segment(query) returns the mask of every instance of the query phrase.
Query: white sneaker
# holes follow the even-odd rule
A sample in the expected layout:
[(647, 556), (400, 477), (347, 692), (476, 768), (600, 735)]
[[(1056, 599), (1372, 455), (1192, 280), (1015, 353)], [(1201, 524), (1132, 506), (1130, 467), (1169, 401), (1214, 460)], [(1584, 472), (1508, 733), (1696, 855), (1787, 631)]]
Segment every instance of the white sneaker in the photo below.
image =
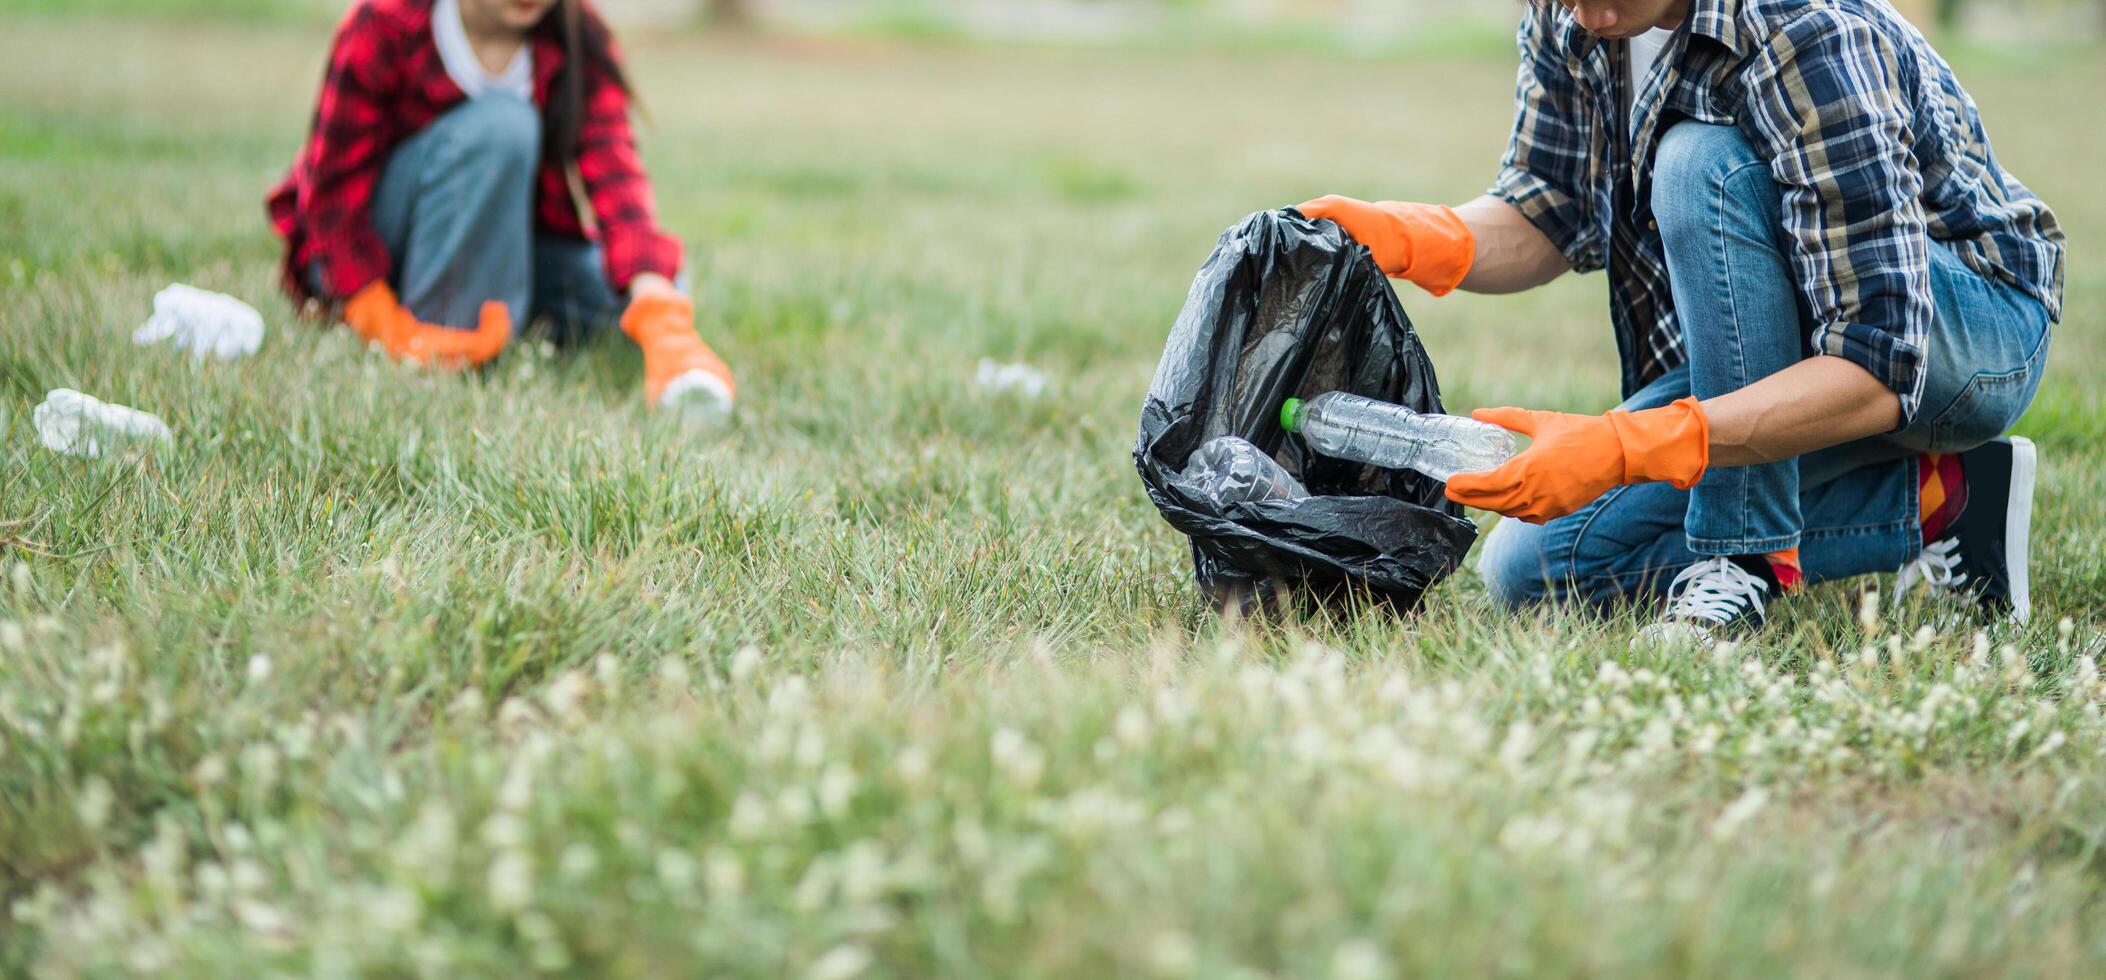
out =
[(1766, 622), (1765, 604), (1769, 588), (1768, 582), (1726, 557), (1713, 557), (1686, 568), (1673, 579), (1668, 592), (1668, 606), (1660, 619), (1644, 628), (1638, 636), (1641, 643), (1657, 646), (1711, 648), (1721, 640), (1754, 632)]

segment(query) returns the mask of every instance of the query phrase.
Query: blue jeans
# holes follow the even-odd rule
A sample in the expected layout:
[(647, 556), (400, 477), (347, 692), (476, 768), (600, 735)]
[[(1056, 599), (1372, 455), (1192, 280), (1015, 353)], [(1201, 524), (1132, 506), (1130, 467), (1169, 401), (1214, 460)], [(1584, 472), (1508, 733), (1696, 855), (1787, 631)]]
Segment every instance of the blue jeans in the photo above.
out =
[[(1572, 515), (1539, 526), (1502, 519), (1485, 541), (1478, 569), (1496, 600), (1507, 606), (1562, 598), (1598, 603), (1656, 594), (1676, 572), (1708, 556), (1761, 554), (1797, 546), (1807, 582), (1896, 569), (1921, 549), (1917, 493), (1917, 453), (1962, 451), (1998, 437), (2020, 417), (2038, 390), (2050, 342), (2046, 306), (2014, 287), (1976, 273), (1950, 249), (1934, 241), (1929, 254), (1936, 315), (1926, 352), (1926, 380), (1917, 415), (1899, 430), (1776, 463), (1712, 469), (1689, 491), (1658, 482), (1617, 488)], [(1687, 362), (1634, 393), (1621, 407), (1650, 409), (1690, 395), (1707, 399), (1739, 389), (1810, 356), (1811, 319), (1797, 289), (1781, 217), (1781, 192), (1767, 165), (1736, 128), (1682, 121), (1659, 144), (1652, 204), (1666, 251), (1675, 304), (1683, 328)]]
[(536, 183), (541, 164), (541, 115), (531, 103), (505, 93), (491, 93), (459, 105), (396, 147), (385, 163), (371, 203), (372, 224), (392, 259), (390, 283), (405, 307), (423, 322), (452, 327), (474, 328), (484, 301), (503, 301), (518, 327), (545, 316), (558, 340), (571, 340), (617, 320), (622, 305), (605, 279), (598, 247), (589, 241), (536, 233), (534, 221)]

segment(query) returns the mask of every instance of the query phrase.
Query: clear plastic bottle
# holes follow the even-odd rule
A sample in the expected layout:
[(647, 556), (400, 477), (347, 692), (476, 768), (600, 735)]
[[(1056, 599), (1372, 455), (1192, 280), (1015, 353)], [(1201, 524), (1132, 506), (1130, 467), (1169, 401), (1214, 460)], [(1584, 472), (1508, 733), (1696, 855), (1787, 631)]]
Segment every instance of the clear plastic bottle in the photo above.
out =
[(1444, 482), (1456, 474), (1497, 468), (1518, 450), (1512, 434), (1497, 426), (1458, 416), (1418, 413), (1403, 407), (1336, 390), (1307, 400), (1289, 398), (1282, 408), (1281, 423), (1288, 432), (1297, 433), (1319, 454), (1389, 468), (1408, 468)]
[(1234, 436), (1221, 436), (1209, 441), (1193, 452), (1178, 480), (1195, 494), (1224, 509), (1231, 503), (1308, 497), (1308, 491), (1283, 467), (1253, 444)]

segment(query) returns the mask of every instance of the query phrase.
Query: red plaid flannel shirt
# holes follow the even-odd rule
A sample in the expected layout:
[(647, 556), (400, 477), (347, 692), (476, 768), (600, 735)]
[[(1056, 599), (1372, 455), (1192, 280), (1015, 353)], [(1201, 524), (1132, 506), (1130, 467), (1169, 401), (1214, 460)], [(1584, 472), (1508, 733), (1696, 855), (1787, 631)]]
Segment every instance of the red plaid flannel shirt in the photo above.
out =
[[(286, 179), (269, 195), (270, 221), (286, 241), (285, 287), (298, 299), (310, 298), (307, 269), (318, 262), (326, 298), (343, 299), (390, 272), (390, 257), (371, 224), (370, 205), (382, 168), (394, 148), (467, 98), (445, 71), (431, 33), (431, 0), (361, 0), (349, 9), (337, 32), (309, 136)], [(681, 244), (658, 228), (652, 191), (635, 147), (626, 94), (602, 72), (588, 74), (578, 169), (595, 222), (608, 281), (620, 293), (641, 272), (675, 277), (681, 261)], [(538, 175), (537, 216), (542, 231), (588, 239), (559, 163), (545, 162)], [(534, 103), (544, 106), (564, 58), (561, 42), (552, 30), (533, 36)]]

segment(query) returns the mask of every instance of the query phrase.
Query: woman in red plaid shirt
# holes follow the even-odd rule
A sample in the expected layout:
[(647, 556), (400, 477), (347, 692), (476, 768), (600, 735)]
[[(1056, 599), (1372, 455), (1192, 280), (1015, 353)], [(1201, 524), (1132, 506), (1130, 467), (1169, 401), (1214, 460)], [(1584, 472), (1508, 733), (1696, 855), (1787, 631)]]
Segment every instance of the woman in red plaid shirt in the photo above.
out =
[(677, 286), (682, 246), (656, 224), (652, 191), (633, 143), (628, 85), (607, 27), (585, 0), (356, 0), (337, 31), (310, 135), (287, 177), (269, 198), (270, 219), (287, 243), (285, 286), (313, 309), (336, 307), (350, 328), (398, 358), (445, 366), (472, 366), (494, 358), (513, 335), (513, 324), (546, 317), (560, 340), (615, 322), (643, 348), (648, 402), (703, 416), (729, 412), (735, 391), (730, 371), (693, 330), (692, 303)]

